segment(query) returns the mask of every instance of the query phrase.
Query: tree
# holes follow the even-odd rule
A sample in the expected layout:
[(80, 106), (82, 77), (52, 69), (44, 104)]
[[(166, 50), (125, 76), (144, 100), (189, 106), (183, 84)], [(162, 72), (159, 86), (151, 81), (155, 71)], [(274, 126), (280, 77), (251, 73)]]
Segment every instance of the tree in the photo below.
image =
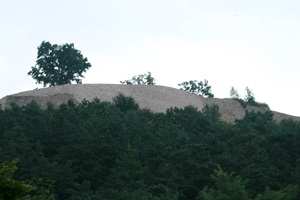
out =
[(131, 80), (120, 81), (120, 83), (124, 84), (133, 85), (156, 85), (155, 80), (152, 76), (151, 72), (148, 72), (148, 74), (141, 74), (137, 76), (133, 76)]
[[(50, 193), (49, 189), (50, 185), (44, 180), (43, 179), (31, 180), (31, 184), (28, 184), (23, 181), (19, 180), (16, 180), (12, 177), (14, 176), (17, 169), (17, 159), (14, 160), (10, 162), (6, 161), (1, 164), (0, 171), (0, 200), (12, 199), (10, 200), (18, 199), (23, 200), (21, 199), (32, 200), (41, 199), (48, 200), (52, 200), (56, 199), (54, 195)], [(35, 195), (31, 196), (30, 193), (35, 193)]]
[(211, 177), (214, 182), (215, 187), (211, 188), (206, 187), (202, 190), (200, 194), (204, 200), (228, 200), (233, 199), (246, 200), (250, 200), (249, 195), (245, 188), (246, 186), (246, 181), (242, 180), (239, 176), (235, 176), (233, 172), (229, 174), (223, 171), (219, 165), (218, 168), (214, 170), (214, 172), (211, 176)]
[(17, 169), (16, 164), (16, 160), (15, 160), (11, 162), (5, 162), (1, 164), (0, 173), (0, 199), (14, 199), (23, 197), (33, 189), (30, 185), (26, 184), (22, 181), (14, 180), (13, 177), (14, 174)]
[(276, 191), (272, 190), (267, 186), (264, 192), (257, 194), (255, 198), (251, 198), (247, 190), (246, 189), (246, 185), (247, 181), (245, 181), (239, 176), (237, 176), (233, 173), (228, 174), (228, 173), (223, 171), (219, 165), (218, 168), (214, 170), (214, 173), (210, 176), (214, 182), (214, 187), (210, 188), (206, 186), (200, 193), (198, 199), (211, 200), (229, 200), (233, 199), (246, 200), (292, 200), (297, 199), (297, 193), (299, 189), (298, 185), (289, 185), (281, 189)]
[(205, 82), (193, 80), (191, 80), (188, 82), (186, 81), (182, 83), (181, 83), (177, 85), (182, 87), (180, 89), (197, 95), (201, 95), (205, 97), (214, 97), (214, 96), (211, 91), (211, 86), (208, 85), (208, 81), (206, 80), (203, 81)]
[(72, 80), (79, 84), (82, 82), (80, 77), (85, 77), (81, 74), (91, 67), (91, 65), (86, 58), (84, 58), (80, 51), (74, 48), (74, 44), (65, 44), (61, 45), (53, 44), (43, 41), (38, 48), (38, 52), (36, 64), (35, 66), (31, 67), (31, 71), (28, 72), (28, 75), (31, 75), (33, 79), (35, 79), (37, 84), (43, 83), (44, 87), (48, 85), (51, 87), (52, 86), (67, 84), (71, 84)]
[(256, 200), (290, 200), (297, 199), (297, 195), (298, 189), (299, 191), (298, 185), (288, 185), (288, 186), (280, 190), (276, 191), (272, 190), (268, 187), (266, 187), (264, 192), (262, 194), (258, 194), (255, 199)]
[(231, 87), (230, 93), (230, 97), (233, 99), (240, 99), (240, 97), (237, 91), (234, 87)]
[(244, 100), (246, 100), (244, 101), (251, 104), (252, 103), (256, 104), (254, 103), (256, 103), (255, 99), (254, 94), (250, 89), (249, 87), (246, 87), (245, 91), (246, 89), (246, 95)]
[(125, 112), (131, 110), (135, 110), (139, 109), (139, 105), (135, 102), (134, 98), (129, 96), (128, 97), (121, 93), (119, 93), (118, 96), (114, 97), (113, 100), (114, 104), (123, 112)]

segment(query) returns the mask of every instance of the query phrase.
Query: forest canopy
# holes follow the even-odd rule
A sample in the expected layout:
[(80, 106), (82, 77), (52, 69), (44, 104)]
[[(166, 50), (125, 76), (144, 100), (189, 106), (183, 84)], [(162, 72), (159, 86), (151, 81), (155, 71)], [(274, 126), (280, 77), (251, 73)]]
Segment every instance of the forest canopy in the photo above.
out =
[[(246, 112), (245, 117), (234, 124), (229, 124), (221, 121), (217, 106), (207, 106), (202, 110), (189, 106), (182, 108), (170, 108), (164, 113), (155, 113), (139, 107), (132, 98), (120, 95), (112, 102), (108, 102), (97, 99), (90, 101), (84, 101), (77, 105), (70, 101), (57, 107), (51, 104), (45, 109), (41, 109), (37, 103), (33, 102), (25, 106), (14, 104), (9, 108), (0, 108), (0, 163), (9, 163), (17, 159), (17, 169), (11, 178), (26, 184), (32, 183), (32, 180), (43, 180), (38, 183), (39, 188), (44, 188), (51, 198), (76, 200), (83, 199), (89, 200), (104, 199), (171, 199), (189, 200), (196, 199), (234, 199), (237, 194), (244, 199), (299, 199), (300, 171), (300, 124), (291, 120), (284, 120), (277, 124), (273, 119), (271, 112), (262, 113)], [(0, 182), (4, 180), (4, 175), (0, 175)], [(45, 183), (51, 182), (51, 187)]]

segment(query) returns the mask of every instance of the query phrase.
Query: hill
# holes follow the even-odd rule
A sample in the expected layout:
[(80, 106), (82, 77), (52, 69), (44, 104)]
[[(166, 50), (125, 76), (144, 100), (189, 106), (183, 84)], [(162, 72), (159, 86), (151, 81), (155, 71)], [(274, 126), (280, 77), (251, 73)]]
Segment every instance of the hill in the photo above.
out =
[[(245, 199), (249, 200), (276, 199), (300, 200), (300, 121), (284, 120), (277, 123), (272, 119), (274, 115), (287, 118), (291, 116), (270, 112), (268, 106), (262, 103), (260, 107), (245, 107), (259, 112), (244, 112), (245, 108), (237, 100), (228, 99), (204, 98), (176, 89), (158, 86), (98, 85), (67, 85), (29, 91), (8, 96), (2, 99), (1, 104), (12, 109), (0, 109), (0, 198), (15, 194), (21, 190), (10, 185), (27, 184), (27, 199), (95, 200), (100, 199), (106, 200), (115, 199), (123, 200), (140, 199), (166, 200), (227, 199)], [(217, 112), (216, 107), (206, 107), (205, 104), (217, 104), (221, 113)], [(240, 117), (245, 116), (231, 124), (218, 119), (222, 113), (222, 119), (232, 122)], [(139, 108), (132, 98), (126, 97), (133, 96), (142, 109)], [(78, 105), (67, 102), (70, 98)], [(20, 106), (12, 102), (28, 105)], [(53, 104), (45, 106), (50, 100)], [(85, 99), (93, 101), (81, 101)], [(180, 107), (171, 109), (168, 107)], [(118, 95), (122, 93), (127, 96)]]
[[(112, 101), (112, 99), (120, 93), (125, 94), (123, 95), (133, 97), (140, 107), (149, 109), (155, 112), (165, 112), (168, 108), (173, 107), (182, 108), (189, 105), (196, 106), (198, 110), (202, 110), (206, 104), (209, 105), (218, 105), (222, 120), (233, 123), (237, 119), (242, 119), (245, 114), (245, 109), (250, 110), (258, 111), (263, 113), (271, 109), (263, 103), (260, 107), (248, 106), (245, 108), (238, 102), (232, 99), (206, 98), (199, 96), (177, 89), (163, 86), (147, 85), (129, 85), (107, 84), (80, 84), (74, 85), (68, 84), (70, 85), (62, 85), (49, 88), (37, 89), (9, 95), (0, 100), (0, 104), (4, 107), (8, 106), (13, 102), (14, 102), (20, 105), (25, 105), (34, 100), (44, 108), (49, 101), (57, 105), (65, 103), (70, 99), (73, 99), (75, 103), (78, 103), (85, 99), (88, 100), (93, 100), (94, 98), (98, 98), (102, 101)], [(300, 117), (297, 117), (273, 111), (275, 120), (280, 121), (283, 119), (291, 118), (296, 121), (300, 121)]]

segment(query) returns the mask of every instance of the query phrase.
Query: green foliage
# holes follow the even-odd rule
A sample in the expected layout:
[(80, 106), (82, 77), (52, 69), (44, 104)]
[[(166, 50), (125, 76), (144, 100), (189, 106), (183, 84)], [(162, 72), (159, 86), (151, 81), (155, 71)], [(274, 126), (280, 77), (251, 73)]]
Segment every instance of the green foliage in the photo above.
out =
[(249, 194), (246, 189), (247, 180), (246, 182), (239, 176), (237, 176), (233, 173), (228, 174), (228, 173), (223, 171), (219, 165), (218, 168), (214, 170), (214, 172), (211, 176), (214, 183), (214, 186), (210, 188), (206, 186), (199, 195), (199, 199), (208, 200), (230, 200), (235, 199), (244, 200), (248, 200), (252, 199), (257, 200), (293, 200), (297, 198), (298, 186), (296, 185), (290, 185), (280, 190), (276, 191), (272, 190), (267, 186), (262, 194), (258, 194), (255, 198), (251, 198)]
[(81, 199), (88, 200), (97, 200), (101, 198), (91, 190), (91, 185), (89, 181), (85, 181), (81, 184), (77, 183), (75, 183), (75, 188), (70, 190), (72, 191), (72, 196), (68, 199), (71, 200), (83, 200)]
[(272, 133), (272, 131), (276, 130), (274, 127), (276, 126), (274, 121), (273, 120), (273, 113), (270, 111), (264, 112), (266, 113), (256, 112), (252, 111), (250, 112), (247, 110), (246, 109), (244, 118), (239, 120), (236, 120), (236, 125), (242, 129), (244, 130), (255, 131), (259, 132), (259, 134), (263, 134)]
[(119, 95), (113, 98), (113, 102), (115, 106), (119, 108), (122, 112), (125, 112), (131, 110), (135, 110), (139, 109), (139, 105), (135, 102), (134, 98), (125, 96), (124, 94), (120, 93)]
[(267, 106), (266, 104), (258, 103), (255, 101), (255, 98), (253, 92), (248, 88), (250, 87), (246, 87), (245, 92), (246, 90), (246, 94), (244, 99), (241, 99), (238, 93), (234, 88), (233, 86), (230, 91), (230, 98), (231, 98), (237, 101), (245, 108), (248, 106), (246, 105), (254, 106), (258, 106), (256, 107), (263, 106)]
[(69, 84), (74, 80), (77, 84), (81, 83), (80, 77), (83, 77), (82, 73), (91, 67), (91, 65), (86, 58), (84, 58), (80, 51), (74, 48), (74, 44), (65, 44), (61, 45), (53, 44), (43, 41), (38, 48), (38, 52), (36, 64), (35, 66), (31, 67), (31, 71), (28, 72), (28, 75), (32, 76), (33, 80), (34, 78), (38, 84), (43, 83), (44, 87), (48, 85), (51, 87), (57, 85)]
[(180, 86), (180, 89), (197, 95), (201, 95), (205, 97), (214, 97), (214, 96), (211, 91), (211, 86), (208, 85), (208, 81), (206, 80), (203, 81), (205, 82), (194, 80), (195, 81), (191, 80), (190, 81), (186, 81), (177, 85)]
[(210, 120), (210, 122), (215, 123), (219, 121), (221, 116), (220, 112), (219, 111), (219, 106), (217, 105), (209, 106), (207, 105), (206, 104), (202, 110), (203, 114), (205, 115), (206, 119)]
[(155, 80), (152, 76), (151, 72), (146, 73), (148, 74), (141, 74), (137, 76), (133, 76), (131, 80), (120, 81), (120, 83), (130, 85), (155, 85)]
[(22, 181), (14, 180), (13, 177), (17, 169), (16, 162), (16, 160), (15, 160), (11, 162), (5, 162), (1, 164), (0, 173), (0, 199), (6, 200), (7, 199), (12, 199), (24, 198), (32, 189), (31, 185), (26, 184)]
[[(18, 157), (20, 161), (12, 179), (16, 181), (27, 180), (22, 182), (33, 189), (25, 195), (29, 198), (43, 199), (43, 195), (49, 199), (56, 197), (63, 200), (89, 199), (91, 200), (104, 199), (166, 199), (193, 200), (197, 198), (241, 199), (237, 196), (251, 199), (300, 199), (296, 189), (300, 182), (300, 124), (290, 120), (284, 120), (279, 123), (275, 123), (271, 112), (259, 113), (247, 111), (244, 118), (233, 124), (228, 124), (220, 120), (219, 108), (215, 106), (205, 106), (201, 111), (191, 105), (184, 108), (170, 108), (164, 113), (155, 113), (148, 110), (139, 108), (134, 99), (123, 95), (116, 96), (113, 102), (108, 102), (97, 99), (90, 101), (85, 100), (78, 104), (71, 101), (58, 107), (49, 104), (46, 109), (42, 109), (34, 101), (24, 107), (13, 103), (10, 108), (0, 109), (0, 163)], [(227, 170), (234, 173), (224, 172), (218, 165)]]
[(214, 187), (212, 188), (205, 187), (201, 192), (201, 197), (205, 200), (230, 200), (234, 199), (245, 200), (250, 200), (249, 196), (246, 190), (246, 181), (243, 181), (240, 176), (235, 176), (233, 172), (229, 174), (223, 171), (219, 165), (218, 167), (211, 176), (212, 179), (214, 183)]
[(248, 88), (250, 87), (246, 87), (245, 91), (246, 89), (246, 94), (244, 100), (247, 104), (252, 105), (257, 105), (257, 101), (256, 103), (255, 98), (253, 92)]
[(258, 194), (255, 200), (292, 200), (297, 198), (298, 186), (294, 185), (290, 185), (278, 191), (274, 191), (272, 190), (268, 187), (266, 187), (265, 192), (264, 190), (263, 194)]
[(12, 200), (16, 199), (25, 200), (41, 200), (39, 199), (48, 200), (55, 200), (55, 198), (53, 194), (49, 191), (49, 189), (53, 183), (46, 182), (45, 180), (39, 179), (35, 180), (33, 179), (28, 183), (24, 183), (26, 182), (20, 180), (16, 180), (13, 178), (16, 172), (17, 168), (17, 161), (16, 159), (10, 162), (6, 161), (1, 164), (0, 173), (0, 199), (7, 200)]

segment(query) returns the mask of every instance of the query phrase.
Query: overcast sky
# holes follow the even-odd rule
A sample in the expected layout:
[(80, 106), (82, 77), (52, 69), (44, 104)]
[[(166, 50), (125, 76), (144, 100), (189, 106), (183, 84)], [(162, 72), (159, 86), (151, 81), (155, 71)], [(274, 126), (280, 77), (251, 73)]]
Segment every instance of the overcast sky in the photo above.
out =
[(300, 21), (300, 0), (150, 0), (53, 0), (49, 1), (39, 0), (0, 0), (0, 98), (11, 94), (43, 87), (35, 84), (34, 80), (27, 74), (36, 63), (37, 48), (43, 40), (55, 44), (74, 43), (76, 48), (88, 59), (92, 66), (84, 75), (83, 83), (106, 83), (119, 84), (121, 80), (129, 79), (133, 76), (150, 72), (156, 80), (157, 85), (167, 86), (177, 88), (178, 83), (190, 80), (207, 80), (212, 87), (212, 91), (217, 98), (228, 98), (231, 86), (235, 87), (243, 98), (247, 86), (253, 91), (257, 101), (266, 103), (274, 110), (293, 115), (300, 116), (300, 94), (298, 90), (300, 83)]

